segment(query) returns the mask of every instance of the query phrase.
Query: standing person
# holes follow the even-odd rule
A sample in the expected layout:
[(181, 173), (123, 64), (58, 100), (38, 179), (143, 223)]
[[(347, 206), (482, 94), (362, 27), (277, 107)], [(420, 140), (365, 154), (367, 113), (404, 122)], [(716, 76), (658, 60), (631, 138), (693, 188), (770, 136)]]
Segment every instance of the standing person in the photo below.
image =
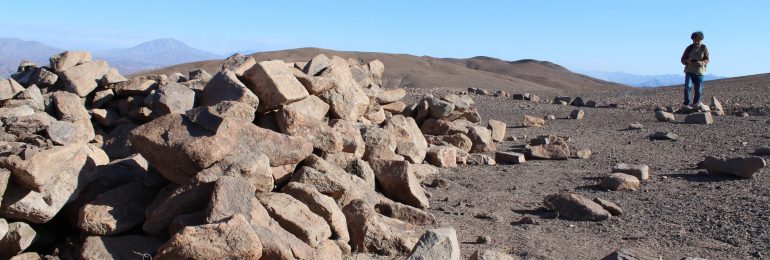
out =
[(686, 48), (681, 58), (681, 63), (685, 66), (684, 70), (685, 74), (684, 95), (684, 105), (689, 106), (691, 101), (690, 96), (691, 88), (694, 88), (695, 93), (692, 105), (696, 107), (702, 105), (700, 100), (703, 86), (703, 78), (706, 72), (706, 67), (709, 62), (709, 53), (706, 45), (701, 43), (704, 38), (703, 32), (699, 31), (691, 33), (691, 38), (693, 43)]

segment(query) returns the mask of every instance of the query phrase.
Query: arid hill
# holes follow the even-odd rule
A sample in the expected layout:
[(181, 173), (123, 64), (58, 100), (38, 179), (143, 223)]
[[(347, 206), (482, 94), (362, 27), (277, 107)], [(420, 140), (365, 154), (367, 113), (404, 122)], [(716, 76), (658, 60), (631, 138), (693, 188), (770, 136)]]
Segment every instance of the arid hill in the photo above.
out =
[[(258, 61), (274, 59), (279, 59), (289, 62), (307, 61), (315, 55), (322, 53), (328, 56), (336, 55), (347, 59), (351, 58), (366, 62), (377, 59), (381, 60), (387, 68), (383, 79), (384, 87), (435, 88), (465, 89), (469, 87), (481, 88), (493, 91), (502, 90), (511, 93), (531, 92), (539, 94), (547, 94), (578, 93), (588, 91), (592, 92), (604, 90), (631, 88), (624, 85), (603, 81), (572, 72), (558, 65), (546, 61), (525, 60), (509, 62), (497, 59), (481, 57), (465, 59), (443, 59), (425, 56), (419, 57), (414, 55), (367, 52), (355, 52), (339, 51), (315, 48), (300, 48), (287, 50), (257, 53), (250, 55)], [(136, 75), (180, 73), (186, 74), (192, 68), (203, 69), (211, 73), (218, 71), (222, 63), (221, 59), (181, 64), (162, 69), (144, 72)]]

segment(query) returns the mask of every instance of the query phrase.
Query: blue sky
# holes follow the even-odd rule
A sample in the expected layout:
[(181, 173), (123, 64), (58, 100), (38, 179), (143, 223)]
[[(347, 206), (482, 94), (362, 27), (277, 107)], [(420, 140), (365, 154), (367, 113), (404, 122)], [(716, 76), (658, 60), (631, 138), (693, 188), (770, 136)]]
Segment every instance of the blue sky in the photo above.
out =
[(28, 1), (9, 1), (2, 3), (3, 14), (0, 18), (0, 37), (12, 37), (38, 41), (61, 48), (93, 50), (132, 46), (152, 39), (169, 37), (178, 39), (200, 49), (220, 54), (238, 50), (275, 50), (308, 46), (342, 50), (370, 51), (460, 58), (482, 55), (509, 60), (529, 58), (552, 61), (574, 70), (620, 71), (637, 74), (673, 74), (682, 72), (678, 60), (683, 50), (690, 42), (689, 34), (701, 29), (706, 35), (704, 42), (711, 51), (710, 73), (725, 76), (736, 76), (770, 72), (770, 51), (766, 46), (770, 41), (770, 1), (434, 1), (197, 1), (84, 1), (80, 0), (62, 1), (38, 0), (32, 4)]

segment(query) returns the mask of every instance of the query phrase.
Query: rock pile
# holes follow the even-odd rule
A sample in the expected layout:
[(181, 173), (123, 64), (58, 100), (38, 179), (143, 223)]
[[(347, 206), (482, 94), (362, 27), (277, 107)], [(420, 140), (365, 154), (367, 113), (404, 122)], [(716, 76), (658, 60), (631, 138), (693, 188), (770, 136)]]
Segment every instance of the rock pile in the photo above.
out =
[[(220, 72), (212, 75), (202, 70), (192, 70), (189, 74), (149, 75), (126, 79), (104, 61), (93, 60), (88, 52), (69, 51), (51, 57), (49, 66), (38, 66), (24, 61), (11, 79), (0, 80), (0, 167), (0, 232), (0, 258), (12, 257), (30, 248), (67, 254), (66, 258), (98, 259), (139, 255), (161, 259), (197, 258), (290, 259), (340, 259), (345, 255), (364, 253), (394, 256), (433, 252), (419, 237), (436, 219), (424, 210), (429, 204), (418, 177), (438, 172), (435, 167), (449, 167), (468, 162), (475, 152), (496, 152), (496, 142), (504, 140), (506, 124), (491, 119), (484, 124), (470, 96), (452, 94), (442, 97), (425, 96), (413, 105), (404, 104), (405, 89), (381, 89), (384, 66), (378, 59), (364, 64), (354, 60), (318, 55), (308, 62), (260, 61), (236, 53), (225, 61)], [(81, 233), (65, 241), (40, 225), (58, 218), (68, 222)]]

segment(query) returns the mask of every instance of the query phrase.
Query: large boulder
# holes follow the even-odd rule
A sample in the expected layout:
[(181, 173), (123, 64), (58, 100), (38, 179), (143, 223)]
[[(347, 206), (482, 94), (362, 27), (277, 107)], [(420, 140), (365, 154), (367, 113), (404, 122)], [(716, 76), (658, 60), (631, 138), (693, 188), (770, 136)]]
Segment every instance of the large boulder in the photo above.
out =
[(460, 251), (459, 244), (455, 230), (452, 228), (438, 228), (426, 231), (415, 245), (410, 254), (406, 259), (411, 260), (445, 259), (448, 260), (459, 260), (461, 256)]
[(403, 156), (411, 162), (417, 164), (422, 163), (426, 155), (428, 146), (426, 141), (414, 119), (410, 117), (405, 117), (402, 115), (395, 115), (386, 121), (383, 128), (393, 133), (396, 138), (397, 145), (395, 153)]
[(221, 71), (229, 70), (234, 72), (238, 76), (242, 76), (245, 71), (251, 68), (256, 65), (256, 61), (253, 57), (249, 56), (244, 56), (240, 53), (236, 53), (225, 59), (222, 65)]
[(322, 75), (326, 75), (332, 78), (336, 83), (337, 87), (328, 91), (321, 93), (320, 97), (326, 101), (330, 106), (330, 110), (332, 118), (355, 121), (366, 112), (367, 107), (369, 103), (369, 99), (361, 87), (353, 79), (350, 69), (346, 61), (339, 57), (334, 56), (331, 60), (331, 64)]
[(67, 69), (59, 74), (60, 79), (64, 84), (66, 90), (79, 96), (80, 97), (84, 97), (91, 93), (98, 85), (98, 83), (109, 70), (109, 65), (104, 61), (90, 61)]
[(468, 135), (473, 144), (470, 152), (492, 152), (497, 150), (496, 146), (493, 140), (491, 131), (485, 127), (477, 126), (473, 126), (469, 128)]
[(406, 161), (384, 160), (372, 160), (370, 163), (375, 173), (376, 180), (380, 185), (384, 194), (390, 198), (404, 203), (408, 205), (423, 209), (429, 207), (429, 202), (421, 186), (419, 181), (416, 177), (410, 164)]
[(296, 236), (311, 246), (316, 246), (331, 236), (331, 229), (324, 219), (314, 213), (304, 204), (298, 200), (287, 194), (279, 193), (262, 194), (258, 197), (260, 201), (267, 210), (271, 217), (277, 221), (282, 227)]
[(141, 224), (144, 219), (144, 214), (147, 207), (155, 198), (157, 190), (145, 186), (142, 180), (138, 180), (105, 192), (99, 195), (93, 200), (81, 207), (78, 220), (78, 226), (81, 230), (94, 235), (114, 235), (124, 232)]
[(193, 108), (195, 100), (195, 92), (187, 87), (177, 83), (169, 83), (158, 88), (154, 95), (155, 97), (152, 103), (153, 112), (159, 116), (172, 113), (181, 114), (188, 110)]
[(297, 163), (312, 152), (312, 145), (302, 138), (288, 136), (255, 126), (249, 122), (244, 122), (236, 118), (224, 117), (215, 134), (190, 121), (187, 116), (175, 114), (170, 114), (156, 119), (131, 131), (130, 138), (134, 149), (140, 153), (157, 169), (168, 179), (179, 184), (185, 183), (191, 176), (229, 155), (260, 152), (268, 156), (270, 160), (271, 166), (277, 166)]
[(187, 227), (173, 236), (164, 244), (158, 249), (158, 253), (152, 258), (155, 259), (259, 259), (262, 255), (262, 244), (259, 238), (243, 215), (238, 214), (225, 221), (218, 223)]
[(260, 98), (259, 111), (268, 111), (289, 103), (300, 100), (308, 96), (309, 94), (303, 85), (298, 81), (284, 61), (280, 60), (258, 62), (255, 66), (243, 73), (244, 83)]
[(504, 140), (506, 133), (506, 124), (500, 121), (490, 119), (489, 121), (488, 119), (488, 128), (489, 128), (491, 132), (491, 136), (492, 140), (497, 142), (501, 142)]
[(561, 193), (557, 193), (546, 196), (544, 203), (546, 208), (557, 212), (560, 216), (571, 220), (584, 221), (598, 221), (610, 219), (611, 214), (600, 205), (590, 199), (584, 197), (576, 194)]
[(24, 91), (24, 87), (22, 86), (14, 80), (12, 79), (0, 79), (0, 101), (10, 100), (23, 91)]
[(308, 116), (294, 109), (283, 107), (276, 115), (276, 120), (282, 133), (304, 139), (313, 144), (314, 148), (329, 153), (339, 152), (343, 150), (344, 142), (342, 136), (327, 124), (317, 119)]
[(717, 175), (724, 174), (737, 176), (743, 178), (753, 178), (755, 174), (767, 165), (764, 158), (755, 156), (725, 158), (721, 158), (713, 156), (707, 156), (704, 160), (698, 163), (698, 168), (706, 170), (709, 175)]
[(61, 72), (66, 70), (77, 65), (85, 63), (91, 61), (92, 57), (90, 53), (85, 51), (67, 51), (62, 53), (51, 56), (49, 60), (50, 62), (50, 68), (55, 72)]
[(296, 111), (308, 117), (318, 120), (323, 120), (328, 113), (330, 106), (318, 97), (314, 95), (311, 95), (303, 99), (284, 106), (283, 105), (283, 109), (291, 109)]
[[(66, 203), (75, 199), (79, 194), (95, 177), (93, 171), (96, 166), (106, 164), (103, 160), (92, 155), (93, 151), (86, 144), (81, 144), (73, 151), (74, 155), (69, 161), (57, 162), (60, 166), (48, 169), (56, 170), (55, 174), (48, 174), (50, 177), (40, 189), (40, 193), (26, 188), (13, 182), (9, 184), (0, 204), (0, 216), (16, 219), (22, 219), (34, 223), (43, 223), (52, 219), (63, 207)], [(99, 149), (96, 153), (101, 152), (100, 157), (108, 157)]]
[(281, 191), (290, 195), (305, 204), (311, 211), (324, 219), (331, 229), (333, 236), (332, 238), (343, 241), (349, 241), (349, 235), (346, 222), (345, 217), (341, 210), (337, 205), (333, 198), (322, 194), (316, 189), (309, 185), (296, 182), (292, 182), (283, 187)]
[(413, 225), (391, 218), (383, 216), (376, 212), (373, 206), (361, 200), (354, 200), (342, 209), (347, 221), (351, 239), (350, 244), (354, 252), (394, 256), (403, 255), (409, 252), (417, 242), (419, 234)]

